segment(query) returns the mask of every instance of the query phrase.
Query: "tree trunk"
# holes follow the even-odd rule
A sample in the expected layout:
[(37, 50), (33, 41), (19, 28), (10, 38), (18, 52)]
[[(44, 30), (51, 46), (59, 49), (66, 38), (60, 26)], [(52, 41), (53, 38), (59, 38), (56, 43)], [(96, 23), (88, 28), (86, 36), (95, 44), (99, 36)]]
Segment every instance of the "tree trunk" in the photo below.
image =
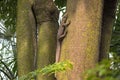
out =
[(99, 53), (100, 40), (101, 28), (102, 10), (103, 4), (103, 0), (67, 0), (67, 4), (68, 20), (72, 21), (71, 22), (71, 23), (68, 27), (68, 32), (64, 40), (62, 45), (61, 56), (60, 61), (66, 60), (67, 59), (73, 62), (73, 69), (74, 70), (63, 73), (58, 73), (57, 75), (57, 79), (60, 80), (84, 80), (82, 76), (85, 70), (95, 67), (96, 63), (98, 63)]
[[(37, 68), (42, 68), (46, 66), (47, 65), (51, 64), (55, 62), (55, 57), (56, 47), (56, 43), (57, 39), (56, 41), (57, 38), (56, 37), (58, 25), (58, 10), (53, 2), (53, 0), (36, 0), (33, 8), (35, 13), (37, 23), (38, 33), (38, 46), (37, 61)], [(55, 80), (55, 79), (54, 75), (48, 76), (42, 76), (40, 73), (37, 77), (37, 80)]]
[(17, 13), (17, 26), (16, 30), (17, 38), (17, 57), (18, 75), (19, 77), (24, 75), (32, 71), (34, 67), (33, 68), (34, 58), (34, 53), (35, 53), (34, 49), (35, 43), (34, 44), (35, 40), (35, 23), (33, 15), (31, 9), (31, 2), (28, 0), (18, 0)]
[(115, 18), (115, 13), (117, 0), (104, 0), (104, 5), (103, 14), (103, 18), (102, 23), (103, 21), (102, 28), (101, 41), (100, 52), (99, 61), (103, 60), (103, 59), (108, 57), (108, 56), (110, 45), (111, 40), (112, 30)]

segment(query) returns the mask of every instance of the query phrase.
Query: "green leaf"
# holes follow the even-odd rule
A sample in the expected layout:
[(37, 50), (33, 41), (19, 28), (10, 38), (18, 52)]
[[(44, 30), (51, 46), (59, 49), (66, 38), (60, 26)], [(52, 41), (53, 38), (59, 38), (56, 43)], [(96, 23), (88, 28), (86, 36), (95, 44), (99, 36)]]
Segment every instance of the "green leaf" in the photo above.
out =
[(62, 61), (64, 62), (55, 63), (51, 65), (45, 66), (44, 68), (36, 70), (27, 74), (28, 75), (25, 75), (19, 78), (19, 80), (29, 80), (35, 77), (36, 75), (41, 74), (44, 76), (45, 75), (50, 75), (57, 72), (61, 72), (65, 71), (70, 70), (73, 68), (72, 62), (68, 61)]

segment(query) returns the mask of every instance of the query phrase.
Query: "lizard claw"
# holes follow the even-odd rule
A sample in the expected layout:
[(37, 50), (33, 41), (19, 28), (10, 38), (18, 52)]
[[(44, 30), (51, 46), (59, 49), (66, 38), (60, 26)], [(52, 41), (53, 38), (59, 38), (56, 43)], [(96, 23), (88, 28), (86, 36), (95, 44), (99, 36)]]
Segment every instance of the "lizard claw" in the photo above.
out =
[(69, 19), (68, 21), (65, 21), (67, 22), (63, 24), (63, 26), (67, 26), (71, 23)]

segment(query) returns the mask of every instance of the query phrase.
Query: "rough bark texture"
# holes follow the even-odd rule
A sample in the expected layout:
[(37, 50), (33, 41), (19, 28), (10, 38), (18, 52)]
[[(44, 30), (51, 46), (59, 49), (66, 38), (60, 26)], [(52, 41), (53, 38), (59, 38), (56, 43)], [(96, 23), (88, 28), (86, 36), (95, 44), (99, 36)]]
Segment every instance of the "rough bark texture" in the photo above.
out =
[(66, 59), (71, 60), (69, 61), (73, 62), (73, 69), (74, 70), (63, 73), (58, 73), (57, 75), (57, 79), (60, 80), (85, 80), (82, 77), (84, 71), (86, 71), (88, 69), (95, 67), (95, 64), (98, 63), (99, 53), (100, 36), (101, 28), (102, 10), (103, 0), (67, 0), (67, 6), (68, 18), (71, 22), (71, 23), (68, 27), (68, 32), (63, 42), (61, 53), (61, 56), (60, 61), (62, 61)]
[(24, 75), (32, 71), (34, 67), (33, 68), (34, 58), (34, 46), (35, 46), (34, 42), (35, 36), (34, 34), (35, 30), (34, 32), (35, 28), (35, 23), (33, 15), (31, 9), (31, 2), (28, 0), (18, 0), (17, 15), (17, 29), (16, 27), (17, 31), (16, 29), (17, 39), (17, 57), (18, 71), (18, 75), (19, 77)]
[[(58, 24), (58, 11), (54, 3), (53, 4), (53, 0), (36, 0), (33, 8), (35, 13), (37, 23), (38, 33), (38, 46), (37, 61), (37, 68), (42, 68), (46, 66), (47, 65), (51, 64), (55, 62), (55, 57), (56, 47), (56, 43), (57, 39), (56, 41), (57, 37), (56, 39)], [(48, 76), (42, 76), (40, 73), (37, 77), (37, 80), (55, 80), (55, 79), (54, 75)]]
[(102, 28), (101, 41), (100, 52), (99, 61), (103, 60), (103, 59), (108, 57), (109, 50), (110, 46), (111, 37), (113, 24), (115, 19), (115, 13), (117, 0), (104, 0), (104, 5), (103, 14), (103, 18), (102, 22), (103, 22)]

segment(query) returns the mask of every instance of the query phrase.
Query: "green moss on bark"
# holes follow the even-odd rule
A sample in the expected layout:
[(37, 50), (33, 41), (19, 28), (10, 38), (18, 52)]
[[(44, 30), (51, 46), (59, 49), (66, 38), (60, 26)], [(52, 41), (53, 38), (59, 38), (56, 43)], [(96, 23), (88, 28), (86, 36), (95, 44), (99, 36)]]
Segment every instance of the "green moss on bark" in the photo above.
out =
[(35, 25), (33, 16), (31, 10), (31, 5), (29, 1), (30, 0), (18, 0), (17, 13), (17, 26), (16, 30), (17, 38), (17, 57), (18, 75), (19, 77), (24, 75), (28, 73), (33, 70), (34, 54), (34, 33), (33, 35), (34, 31)]

